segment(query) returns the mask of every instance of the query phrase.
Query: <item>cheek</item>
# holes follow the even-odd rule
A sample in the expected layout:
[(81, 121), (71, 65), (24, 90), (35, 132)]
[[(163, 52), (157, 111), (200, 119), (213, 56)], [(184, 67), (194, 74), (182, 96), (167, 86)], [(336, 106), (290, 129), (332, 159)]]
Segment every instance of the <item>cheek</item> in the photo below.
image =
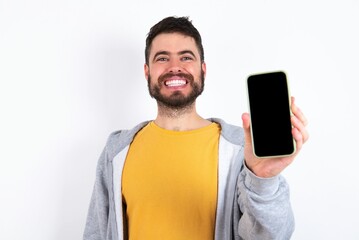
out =
[(161, 74), (161, 73), (160, 69), (156, 68), (151, 68), (148, 72), (148, 77), (150, 76), (152, 80), (157, 80), (158, 78)]
[(196, 69), (191, 69), (191, 72), (190, 73), (197, 79), (202, 79), (203, 73), (204, 75), (204, 72), (202, 68), (194, 68)]

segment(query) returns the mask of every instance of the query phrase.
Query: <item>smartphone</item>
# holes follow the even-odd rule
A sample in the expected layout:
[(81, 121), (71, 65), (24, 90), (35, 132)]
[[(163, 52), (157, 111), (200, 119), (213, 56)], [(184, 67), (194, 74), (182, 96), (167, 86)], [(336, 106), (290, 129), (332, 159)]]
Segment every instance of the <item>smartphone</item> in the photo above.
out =
[(247, 79), (247, 84), (249, 108), (251, 123), (251, 132), (253, 149), (254, 155), (260, 158), (264, 158), (284, 156), (288, 156), (295, 153), (295, 142), (292, 135), (291, 112), (291, 106), (289, 88), (286, 74), (282, 71), (273, 72), (250, 75)]

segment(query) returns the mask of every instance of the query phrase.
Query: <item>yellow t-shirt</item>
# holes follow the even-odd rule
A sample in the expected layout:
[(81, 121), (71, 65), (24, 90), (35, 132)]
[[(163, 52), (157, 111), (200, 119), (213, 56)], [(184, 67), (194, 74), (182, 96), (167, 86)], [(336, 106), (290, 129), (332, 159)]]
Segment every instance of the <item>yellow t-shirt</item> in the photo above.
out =
[(126, 214), (128, 222), (129, 240), (182, 240), (186, 239), (195, 240), (214, 239), (217, 198), (218, 143), (220, 132), (220, 126), (215, 123), (199, 129), (187, 131), (173, 131), (162, 129), (152, 121), (138, 133), (131, 145), (126, 160), (122, 177), (122, 195), (126, 208)]

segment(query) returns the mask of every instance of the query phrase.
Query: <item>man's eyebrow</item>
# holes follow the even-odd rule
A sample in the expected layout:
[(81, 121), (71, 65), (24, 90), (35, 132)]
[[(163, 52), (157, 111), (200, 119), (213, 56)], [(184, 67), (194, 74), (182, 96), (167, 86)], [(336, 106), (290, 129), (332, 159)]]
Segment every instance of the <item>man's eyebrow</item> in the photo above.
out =
[(163, 55), (169, 55), (171, 54), (167, 51), (159, 51), (154, 55), (153, 60), (154, 60), (158, 57), (156, 56)]
[(181, 51), (177, 54), (180, 55), (189, 54), (193, 56), (195, 59), (196, 57), (193, 51), (189, 50), (184, 50), (182, 51)]
[[(181, 55), (188, 54), (192, 55), (195, 59), (196, 57), (196, 56), (193, 51), (189, 50), (184, 50), (179, 52), (178, 51), (177, 55)], [(154, 60), (160, 55), (170, 55), (170, 52), (168, 51), (159, 51), (154, 55), (153, 60)]]

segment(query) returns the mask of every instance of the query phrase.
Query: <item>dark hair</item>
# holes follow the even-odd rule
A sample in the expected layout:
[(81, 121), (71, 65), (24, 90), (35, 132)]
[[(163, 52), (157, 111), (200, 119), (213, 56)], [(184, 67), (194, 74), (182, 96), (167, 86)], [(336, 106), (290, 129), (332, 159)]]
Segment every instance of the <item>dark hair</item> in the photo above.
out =
[(145, 60), (147, 65), (149, 62), (149, 56), (152, 43), (153, 39), (158, 35), (162, 33), (180, 33), (186, 36), (192, 37), (195, 40), (200, 56), (202, 63), (204, 60), (204, 53), (201, 36), (198, 30), (194, 27), (192, 23), (188, 17), (167, 17), (162, 20), (153, 26), (150, 30), (147, 36), (146, 40), (145, 55)]

